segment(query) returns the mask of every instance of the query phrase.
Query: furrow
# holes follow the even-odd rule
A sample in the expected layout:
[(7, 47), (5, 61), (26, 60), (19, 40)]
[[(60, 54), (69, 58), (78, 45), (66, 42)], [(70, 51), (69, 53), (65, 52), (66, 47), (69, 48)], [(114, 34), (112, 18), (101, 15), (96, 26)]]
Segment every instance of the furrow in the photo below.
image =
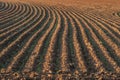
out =
[[(0, 15), (1, 14), (3, 15), (1, 16), (0, 17), (1, 22), (3, 20), (8, 16), (10, 11), (15, 11), (13, 9), (18, 5), (13, 5), (11, 2), (10, 6), (9, 6), (7, 11), (0, 11)], [(1, 9), (0, 8), (0, 10), (1, 10)], [(7, 15), (4, 15), (5, 14)]]
[(42, 72), (42, 69), (43, 65), (42, 65), (45, 59), (44, 56), (45, 58), (46, 53), (50, 43), (51, 38), (54, 32), (57, 27), (56, 28), (58, 21), (58, 17), (55, 11), (54, 10), (53, 8), (52, 11), (54, 11), (56, 18), (55, 22), (52, 29), (51, 30), (45, 39), (42, 44), (43, 44), (39, 51), (39, 55), (36, 57), (35, 62), (33, 68), (33, 70), (38, 72)]
[[(26, 5), (26, 4), (16, 4), (15, 10), (13, 12), (11, 12), (11, 14), (5, 17), (5, 19), (4, 20), (1, 20), (1, 23), (6, 23), (9, 22), (10, 23), (13, 19), (16, 19), (16, 22), (17, 22), (17, 18), (20, 17), (24, 18), (24, 17), (22, 17), (24, 13), (27, 13), (25, 11), (27, 11), (27, 10), (25, 10), (26, 7), (30, 6), (30, 5)], [(14, 4), (15, 5), (15, 4)], [(31, 5), (32, 6), (32, 5)], [(8, 13), (7, 14), (8, 14)]]
[[(20, 35), (21, 32), (24, 32), (24, 30), (29, 29), (27, 28), (31, 26), (29, 25), (34, 24), (32, 23), (35, 22), (35, 20), (32, 20), (34, 21), (32, 22), (29, 24), (26, 23), (30, 22), (29, 21), (29, 20), (31, 20), (35, 18), (37, 16), (37, 12), (36, 14), (30, 17), (29, 15), (30, 19), (28, 19), (28, 21), (28, 22), (26, 22), (25, 21), (26, 25), (22, 24), (25, 26), (22, 28), (18, 31), (17, 31), (9, 36), (7, 38), (5, 35), (6, 39), (5, 39), (1, 42), (0, 43), (1, 48), (0, 51), (2, 49), (10, 43), (8, 40), (13, 39), (15, 39), (15, 35), (17, 37), (16, 35)], [(31, 14), (31, 16), (34, 11), (32, 8)], [(36, 19), (38, 19), (37, 17)]]
[[(5, 25), (2, 25), (4, 27), (4, 26), (7, 26), (8, 23), (11, 23), (12, 21), (14, 21), (14, 18), (16, 20), (15, 22), (17, 22), (17, 18), (18, 18), (18, 16), (21, 17), (21, 15), (23, 15), (25, 13), (26, 10), (25, 10), (26, 6), (20, 4), (18, 5), (18, 4), (13, 4), (16, 5), (15, 8), (14, 8), (15, 10), (13, 12), (10, 12), (11, 14), (10, 15), (7, 15), (8, 13), (2, 13), (6, 15), (6, 17), (4, 17), (4, 18), (0, 19), (1, 22), (0, 23)], [(24, 7), (25, 7), (25, 8)], [(6, 23), (6, 24), (5, 24)]]
[(3, 11), (7, 11), (7, 10), (11, 4), (7, 4), (9, 3), (7, 2), (5, 3), (5, 7), (1, 9), (0, 10)]
[[(65, 27), (64, 28), (64, 29), (62, 37), (62, 41), (61, 46), (62, 46), (61, 51), (61, 55), (60, 53), (61, 57), (60, 55), (61, 63), (60, 61), (61, 65), (61, 69), (63, 73), (64, 72), (70, 71), (69, 68), (70, 70), (68, 63), (68, 52), (67, 43), (66, 39), (67, 41), (68, 29), (67, 18), (65, 16), (62, 12), (60, 12), (62, 16), (61, 19), (62, 19), (63, 16), (64, 21), (63, 19), (64, 25), (60, 25)], [(62, 22), (63, 21), (61, 21), (61, 22)]]
[(95, 23), (97, 23), (95, 24), (99, 26), (97, 27), (99, 27), (105, 32), (107, 36), (109, 36), (114, 43), (118, 46), (120, 45), (120, 39), (118, 38), (117, 37), (117, 36), (113, 34), (110, 30), (100, 23), (101, 22), (96, 21), (93, 19), (87, 16), (86, 15), (87, 18)]
[[(17, 33), (21, 31), (23, 29), (27, 27), (25, 27), (26, 25), (25, 24), (29, 23), (31, 18), (31, 21), (34, 16), (33, 14), (32, 7), (31, 9), (27, 9), (31, 11), (27, 13), (29, 13), (30, 14), (26, 16), (26, 19), (25, 17), (22, 21), (21, 19), (18, 23), (16, 23), (12, 26), (7, 27), (1, 30), (0, 29), (1, 36), (2, 36), (0, 40), (1, 41), (3, 41), (1, 42), (0, 43), (4, 42), (5, 39), (6, 41), (9, 36), (9, 39), (11, 35), (12, 36)], [(8, 31), (9, 31), (12, 30), (13, 30), (14, 33), (12, 33), (10, 32), (10, 33), (3, 36), (2, 35), (3, 34)], [(21, 26), (25, 25), (24, 26), (24, 27)], [(18, 31), (17, 29), (18, 27)], [(30, 16), (31, 16), (31, 17), (30, 18)], [(26, 22), (27, 21), (29, 22)], [(17, 26), (17, 27), (16, 28), (16, 26)], [(14, 29), (15, 29), (15, 30), (14, 31)]]
[[(119, 38), (120, 34), (120, 29), (116, 28), (115, 29), (115, 25), (111, 25), (107, 23), (103, 20), (99, 20), (99, 18), (93, 17), (91, 15), (87, 15), (89, 16), (93, 19), (99, 22), (103, 25), (110, 31), (111, 31), (113, 35), (114, 32), (114, 35), (118, 37), (120, 41), (120, 36)], [(119, 27), (119, 26), (118, 25), (118, 27)]]
[[(8, 25), (3, 25), (2, 27), (1, 25), (0, 33), (3, 33), (5, 30), (10, 28), (14, 26)], [(18, 13), (22, 15), (24, 14), (27, 9), (27, 7), (25, 11), (25, 8), (22, 7), (24, 6), (19, 6), (18, 10), (19, 8), (18, 12), (19, 10), (20, 12), (17, 13), (16, 11), (17, 14), (13, 15), (14, 16), (18, 14)], [(12, 19), (10, 21), (13, 19), (15, 19), (13, 17), (9, 17), (8, 19)], [(1, 24), (5, 24), (6, 22), (1, 23), (3, 22), (0, 23)], [(18, 17), (19, 21), (21, 21), (20, 18), (19, 19)], [(21, 11), (22, 9), (24, 11)], [(15, 20), (17, 20), (16, 18)], [(9, 22), (8, 20), (7, 22)], [(19, 14), (19, 16), (20, 16), (20, 15)], [(5, 18), (5, 20), (6, 20), (6, 19)], [(3, 20), (2, 19), (2, 21), (3, 21)]]
[[(40, 39), (38, 41), (36, 45), (29, 58), (26, 64), (25, 65), (24, 69), (23, 70), (24, 72), (28, 72), (33, 70), (36, 58), (38, 57), (39, 54), (40, 56), (40, 50), (42, 49), (43, 43), (46, 38), (50, 32), (54, 25), (55, 23), (55, 19), (56, 21), (54, 13), (52, 12), (53, 17), (52, 22), (49, 27), (46, 31), (44, 35), (42, 35)], [(48, 22), (45, 23), (48, 24)], [(42, 55), (41, 54), (41, 56), (42, 56)]]
[[(88, 51), (88, 52), (92, 58), (93, 62), (92, 62), (95, 67), (95, 70), (100, 71), (100, 72), (105, 71), (104, 66), (103, 68), (102, 62), (98, 59), (96, 54), (95, 53), (93, 46), (90, 42), (87, 35), (87, 31), (86, 30), (88, 29), (85, 28), (86, 26), (83, 20), (81, 19), (80, 21), (76, 18), (73, 16), (79, 26), (83, 39), (83, 40)], [(94, 69), (93, 68), (93, 70), (94, 70)]]
[[(24, 69), (25, 64), (27, 61), (29, 57), (35, 46), (38, 39), (43, 33), (39, 33), (33, 41), (31, 42), (29, 47), (24, 51), (24, 55), (22, 56), (21, 57), (17, 62), (15, 65), (15, 67), (11, 68), (15, 71), (22, 71), (23, 67)], [(44, 15), (45, 14), (44, 19), (43, 17), (43, 21), (42, 19), (38, 24), (39, 25), (36, 25), (35, 29), (34, 29), (31, 31), (29, 32), (31, 32), (29, 36), (28, 37), (27, 41), (31, 38), (32, 34), (33, 36), (35, 32), (40, 29), (48, 18), (48, 15), (46, 15), (48, 12), (47, 13), (46, 9), (44, 9), (45, 11)], [(22, 46), (24, 46), (23, 44)], [(42, 24), (41, 25), (41, 23), (42, 23)], [(34, 25), (33, 24), (33, 26), (34, 26)], [(25, 41), (26, 43), (26, 40)], [(22, 50), (22, 47), (21, 48)], [(20, 65), (22, 66), (19, 66)]]
[[(101, 36), (106, 36), (104, 38), (108, 45), (111, 46), (112, 49), (113, 49), (117, 56), (120, 57), (119, 51), (120, 52), (120, 47), (117, 44), (115, 44), (115, 42), (113, 42), (109, 36), (106, 35), (106, 33), (101, 28), (98, 27), (96, 28), (97, 31), (100, 32)], [(98, 23), (98, 24), (96, 24), (97, 26), (104, 27), (104, 25), (100, 24), (99, 22), (95, 22)], [(99, 24), (99, 25), (98, 24)], [(118, 44), (119, 44), (119, 43)]]
[[(34, 13), (33, 12), (35, 11), (31, 9), (31, 11), (30, 14), (28, 16), (27, 15), (25, 20), (27, 21), (21, 20), (21, 22), (19, 24), (15, 24), (17, 27), (12, 27), (12, 29), (14, 33), (10, 32), (8, 35), (4, 35), (0, 40), (3, 40), (0, 42), (0, 44), (3, 44), (5, 41), (9, 40), (9, 38), (13, 37), (15, 35), (27, 28), (33, 22), (31, 20), (35, 18), (35, 16), (33, 15)], [(27, 23), (31, 22), (30, 24)], [(16, 28), (18, 28), (18, 30)], [(11, 31), (9, 30), (9, 31)], [(26, 19), (27, 19), (27, 20)], [(24, 22), (23, 22), (24, 21)], [(21, 24), (20, 24), (21, 23)], [(18, 25), (18, 26), (17, 25)], [(15, 30), (14, 29), (15, 29)], [(11, 33), (11, 34), (10, 33)], [(4, 39), (5, 38), (5, 39)]]
[[(17, 66), (14, 64), (18, 63), (18, 60), (19, 62), (21, 58), (24, 54), (25, 56), (25, 50), (27, 50), (27, 49), (35, 38), (36, 38), (37, 35), (38, 37), (38, 33), (39, 35), (41, 31), (45, 28), (48, 23), (50, 19), (50, 14), (46, 22), (42, 27), (43, 28), (41, 28), (28, 40), (23, 47), (18, 53), (19, 54), (15, 56), (11, 62), (11, 63), (8, 67), (7, 71), (12, 71), (12, 67), (13, 67)], [(31, 65), (30, 67), (32, 67)], [(29, 55), (30, 55), (30, 54), (29, 53)], [(22, 59), (23, 59), (23, 58), (22, 57)], [(31, 62), (31, 61), (30, 60), (30, 62)], [(28, 65), (27, 64), (27, 66), (28, 66)]]
[[(15, 13), (20, 5), (16, 3), (16, 4), (13, 5), (11, 6), (12, 8), (9, 11), (6, 12), (6, 11), (4, 12), (4, 11), (1, 12), (1, 14), (3, 14), (3, 16), (0, 17), (0, 19), (2, 21), (2, 19), (7, 19), (8, 16), (14, 15), (13, 13)], [(4, 15), (5, 13), (6, 15)], [(7, 14), (6, 13), (7, 13)]]
[[(91, 16), (89, 14), (83, 15), (85, 16), (91, 20), (94, 21), (95, 23), (98, 22), (99, 25), (103, 25), (100, 27), (106, 33), (106, 35), (108, 35), (113, 41), (115, 41), (116, 44), (119, 45), (118, 43), (120, 43), (120, 37), (117, 35), (115, 33), (105, 26), (105, 25), (101, 23), (101, 21), (96, 21), (98, 19)], [(78, 13), (76, 13), (77, 15)], [(74, 11), (75, 12), (75, 11)], [(82, 14), (82, 13), (81, 13)], [(87, 16), (88, 15), (88, 16)], [(113, 34), (114, 33), (114, 34)]]
[(94, 17), (102, 19), (108, 22), (113, 25), (118, 26), (119, 29), (120, 27), (119, 28), (119, 23), (116, 19), (115, 21), (111, 19), (107, 19), (109, 18), (105, 19), (105, 17), (101, 16), (96, 16), (92, 13), (89, 14), (92, 15)]
[(75, 19), (74, 18), (76, 17), (74, 17), (68, 12), (67, 16), (68, 15), (69, 15), (69, 19), (70, 18), (73, 30), (73, 42), (75, 50), (75, 58), (77, 58), (77, 61), (75, 61), (79, 63), (77, 63), (79, 67), (78, 68), (77, 70), (79, 71), (79, 69), (82, 73), (87, 72), (87, 69), (84, 58), (82, 57), (84, 56), (81, 49), (81, 45), (80, 45), (78, 40), (77, 37), (77, 32), (75, 23)]
[[(115, 52), (113, 48), (111, 48), (112, 47), (112, 44), (110, 45), (110, 42), (108, 42), (108, 40), (105, 38), (102, 37), (100, 34), (102, 33), (98, 33), (99, 32), (99, 30), (102, 31), (101, 29), (99, 29), (99, 27), (95, 27), (95, 28), (98, 28), (98, 29), (94, 30), (94, 32), (96, 32), (97, 35), (99, 34), (99, 36), (97, 36), (100, 40), (102, 45), (103, 44), (109, 53), (109, 54), (114, 59), (114, 61), (116, 61), (117, 65), (119, 65), (120, 62), (119, 62), (119, 59), (120, 59), (119, 57), (119, 51), (118, 51), (118, 53), (115, 53)], [(100, 26), (95, 24), (93, 26)], [(96, 31), (97, 30), (97, 32)], [(105, 36), (105, 37), (107, 37)], [(101, 36), (101, 37), (100, 37)], [(115, 47), (114, 48), (115, 48)], [(119, 49), (118, 50), (119, 50)]]
[[(4, 25), (0, 26), (3, 27), (0, 31), (6, 33), (3, 31), (9, 28), (14, 27), (18, 24), (20, 24), (21, 21), (25, 19), (26, 19), (26, 18), (30, 12), (28, 7), (24, 6), (23, 8), (23, 6), (19, 8), (23, 11), (19, 12), (20, 13), (15, 15), (19, 15), (17, 17), (15, 16), (8, 19), (12, 19), (10, 20), (6, 22), (6, 21), (0, 24), (4, 24)], [(19, 18), (18, 19), (18, 17), (19, 17)], [(7, 23), (7, 22), (8, 22), (9, 23)], [(2, 36), (2, 33), (1, 34)], [(6, 23), (6, 24), (5, 24), (5, 23)]]
[[(32, 31), (34, 31), (34, 29), (37, 29), (37, 25), (39, 24), (39, 21), (38, 22), (34, 24), (34, 25), (24, 32), (13, 42), (11, 42), (11, 44), (6, 47), (6, 48), (1, 51), (0, 58), (1, 59), (4, 59), (4, 57), (10, 57), (5, 55), (7, 55), (11, 53), (8, 52), (12, 50), (16, 47), (17, 48), (21, 47), (19, 45), (20, 41), (21, 43), (23, 38), (24, 39), (26, 36), (30, 37), (28, 35), (31, 33), (32, 34), (31, 30)], [(38, 17), (39, 18), (41, 16), (36, 14), (38, 13), (37, 12), (36, 10), (36, 13), (33, 15), (36, 15), (36, 18)], [(43, 16), (43, 18), (40, 19), (41, 22), (41, 19), (44, 19), (45, 16)], [(45, 15), (45, 13), (43, 14)], [(22, 42), (22, 44), (23, 44), (23, 43)], [(16, 50), (17, 50), (17, 49), (16, 48)], [(13, 55), (11, 55), (11, 56), (12, 56)], [(3, 60), (0, 60), (1, 61)], [(1, 62), (1, 63), (2, 63), (3, 62)]]
[(58, 37), (58, 32), (59, 32), (61, 25), (60, 27), (61, 21), (61, 19), (59, 13), (57, 11), (58, 19), (58, 23), (56, 27), (56, 29), (51, 38), (49, 46), (44, 59), (46, 60), (43, 62), (43, 67), (42, 72), (45, 73), (52, 73), (51, 68), (52, 57), (55, 53), (54, 54), (54, 50), (56, 39), (57, 35)]
[(5, 5), (5, 3), (4, 2), (0, 2), (0, 5), (1, 3), (0, 9), (4, 9)]
[[(7, 9), (8, 12), (15, 6), (11, 4), (8, 8), (8, 11)], [(5, 13), (7, 11), (1, 11), (3, 8), (0, 9), (0, 14), (3, 13)], [(0, 18), (2, 17), (1, 15)], [(5, 16), (5, 15), (4, 14), (4, 16)]]
[(66, 12), (67, 11), (62, 11), (66, 17), (68, 22), (68, 32), (66, 40), (67, 40), (67, 43), (68, 47), (67, 45), (68, 49), (68, 54), (69, 52), (68, 57), (68, 62), (69, 70), (71, 70), (66, 73), (71, 74), (71, 72), (73, 72), (77, 69), (77, 65), (78, 66), (76, 61), (77, 61), (75, 58), (75, 51), (73, 41), (73, 31), (74, 33), (73, 29), (73, 25), (70, 23), (72, 23), (71, 19), (72, 20), (68, 15)]
[(120, 39), (115, 35), (107, 28), (103, 25), (97, 21), (93, 20), (94, 19), (88, 18), (97, 24), (98, 25), (100, 25), (100, 27), (106, 34), (107, 35), (111, 38), (113, 42), (117, 44), (119, 47), (120, 45)]
[[(95, 33), (94, 33), (94, 31), (90, 28), (90, 25), (91, 27), (94, 27), (95, 25), (93, 25), (95, 23), (92, 22), (83, 16), (81, 15), (83, 17), (83, 20), (85, 18), (85, 20), (86, 20), (87, 24), (86, 24), (88, 28), (89, 28), (91, 35), (94, 40), (93, 42), (96, 43), (96, 46), (95, 47), (97, 47), (98, 46), (98, 48), (95, 49), (95, 50), (98, 50), (96, 52), (101, 60), (105, 60), (103, 62), (104, 63), (103, 66), (106, 67), (107, 70), (111, 70), (112, 69), (113, 72), (113, 69), (110, 67), (110, 63), (114, 69), (115, 71), (119, 71), (119, 67), (116, 62), (111, 57), (107, 51), (107, 49), (101, 44), (101, 42)], [(79, 17), (78, 15), (77, 17)], [(105, 57), (106, 59), (104, 59)], [(111, 69), (108, 68), (111, 68)], [(92, 23), (90, 24), (90, 23)], [(109, 63), (108, 62), (109, 61)], [(106, 64), (104, 65), (104, 64)], [(95, 45), (95, 44), (94, 44)], [(102, 54), (101, 53), (102, 53)], [(101, 55), (100, 55), (101, 54)], [(101, 56), (101, 57), (100, 56)], [(106, 62), (106, 63), (105, 63)]]

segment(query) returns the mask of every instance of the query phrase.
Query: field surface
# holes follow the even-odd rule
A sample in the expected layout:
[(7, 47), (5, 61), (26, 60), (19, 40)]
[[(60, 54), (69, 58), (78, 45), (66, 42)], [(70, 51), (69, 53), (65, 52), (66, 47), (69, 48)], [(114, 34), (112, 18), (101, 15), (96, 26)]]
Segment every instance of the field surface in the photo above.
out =
[(120, 7), (119, 5), (120, 1), (108, 0), (103, 0), (105, 1), (99, 0), (70, 0), (0, 0), (0, 79), (9, 79), (14, 80), (21, 79), (25, 80), (26, 79), (31, 79), (38, 80), (36, 79), (51, 80), (72, 80), (85, 79), (89, 80), (93, 79), (97, 80), (108, 79), (120, 79)]

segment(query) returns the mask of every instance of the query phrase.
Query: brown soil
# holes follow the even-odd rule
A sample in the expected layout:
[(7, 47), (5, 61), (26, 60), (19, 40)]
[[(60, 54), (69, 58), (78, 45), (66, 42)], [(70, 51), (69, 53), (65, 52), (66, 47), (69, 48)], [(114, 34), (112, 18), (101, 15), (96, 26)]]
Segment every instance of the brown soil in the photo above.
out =
[[(9, 4), (14, 3), (11, 5), (17, 5), (23, 3), (28, 4), (26, 9), (23, 4), (23, 8), (27, 11), (31, 10), (31, 13), (27, 15), (32, 15), (27, 19), (24, 17), (19, 20), (23, 23), (17, 22), (15, 27), (13, 22), (11, 25), (9, 22), (3, 23), (8, 20), (7, 17), (12, 16), (10, 19), (14, 18), (16, 19), (15, 15), (8, 9), (8, 13), (6, 7), (2, 10), (0, 5), (0, 19), (1, 23), (0, 32), (0, 38), (2, 38), (0, 44), (0, 79), (44, 79), (68, 79), (66, 80), (73, 79), (120, 79), (120, 61), (119, 63), (120, 57), (120, 16), (118, 16), (117, 12), (120, 12), (120, 0), (64, 0), (0, 0), (0, 2), (8, 2)], [(24, 24), (30, 24), (31, 22), (32, 24), (26, 28), (22, 29)], [(43, 68), (37, 72), (38, 67)], [(14, 69), (20, 69), (20, 71), (14, 71)], [(12, 37), (16, 37), (16, 40), (12, 39)], [(34, 46), (30, 44), (36, 43)], [(21, 43), (23, 46), (20, 48)], [(2, 15), (6, 13), (6, 16)], [(26, 55), (30, 55), (27, 58)], [(26, 21), (21, 21), (26, 19)], [(25, 44), (22, 44), (22, 40), (23, 42)], [(13, 52), (15, 51), (17, 47), (17, 51)], [(47, 29), (44, 27), (48, 27)], [(18, 67), (22, 65), (22, 67)], [(28, 51), (31, 50), (31, 52)], [(8, 44), (6, 45), (3, 44)]]
[(0, 0), (1, 1), (14, 2), (18, 2), (31, 3), (35, 3), (39, 5), (40, 4), (56, 5), (60, 5), (69, 6), (80, 8), (84, 6), (84, 7), (88, 7), (97, 6), (98, 5), (103, 7), (103, 6), (107, 7), (105, 6), (110, 6), (115, 8), (119, 8), (120, 7), (119, 2), (120, 4), (120, 0)]

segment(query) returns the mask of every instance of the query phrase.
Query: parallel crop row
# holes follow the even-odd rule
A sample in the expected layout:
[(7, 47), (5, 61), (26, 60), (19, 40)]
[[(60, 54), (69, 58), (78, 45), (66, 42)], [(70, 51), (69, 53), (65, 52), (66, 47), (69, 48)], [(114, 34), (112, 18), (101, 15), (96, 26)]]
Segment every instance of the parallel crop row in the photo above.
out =
[(117, 22), (110, 20), (101, 16), (97, 16), (91, 12), (92, 13), (87, 13), (83, 11), (78, 11), (72, 8), (68, 8), (64, 9), (62, 7), (50, 6), (40, 5), (42, 6), (35, 6), (30, 4), (16, 3), (10, 3), (0, 2), (0, 69), (2, 73), (5, 68), (5, 72), (19, 71), (24, 72), (31, 72), (33, 71), (38, 73), (47, 75), (48, 77), (44, 76), (40, 76), (45, 79), (50, 78), (55, 78), (55, 74), (61, 74), (56, 77), (57, 78), (65, 79), (65, 76), (69, 77), (73, 75), (71, 74), (78, 75), (80, 74), (84, 76), (87, 75), (91, 75), (91, 73), (94, 73), (95, 75), (103, 73), (103, 72), (108, 73), (114, 72), (116, 73), (120, 73), (120, 27), (117, 23)]

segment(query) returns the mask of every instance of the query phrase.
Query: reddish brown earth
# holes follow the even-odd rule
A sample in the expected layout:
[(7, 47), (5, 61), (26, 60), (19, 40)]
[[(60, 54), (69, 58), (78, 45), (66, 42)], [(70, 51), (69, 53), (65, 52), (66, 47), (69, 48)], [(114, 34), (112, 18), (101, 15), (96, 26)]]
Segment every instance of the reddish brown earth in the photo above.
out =
[(90, 7), (94, 5), (98, 5), (102, 6), (111, 5), (113, 7), (114, 7), (118, 8), (120, 5), (119, 6), (120, 0), (0, 0), (1, 1), (14, 2), (23, 2), (30, 3), (28, 2), (35, 3), (40, 4), (40, 3), (44, 4), (53, 5), (60, 5), (58, 4), (69, 6), (75, 7), (73, 6), (80, 8), (82, 6), (89, 6)]
[(70, 80), (85, 79), (92, 80), (90, 79), (101, 80), (107, 79), (110, 80), (120, 80), (120, 4), (120, 0), (0, 0), (0, 80), (5, 80), (9, 79), (14, 80), (21, 79), (23, 80), (30, 79), (57, 80)]

